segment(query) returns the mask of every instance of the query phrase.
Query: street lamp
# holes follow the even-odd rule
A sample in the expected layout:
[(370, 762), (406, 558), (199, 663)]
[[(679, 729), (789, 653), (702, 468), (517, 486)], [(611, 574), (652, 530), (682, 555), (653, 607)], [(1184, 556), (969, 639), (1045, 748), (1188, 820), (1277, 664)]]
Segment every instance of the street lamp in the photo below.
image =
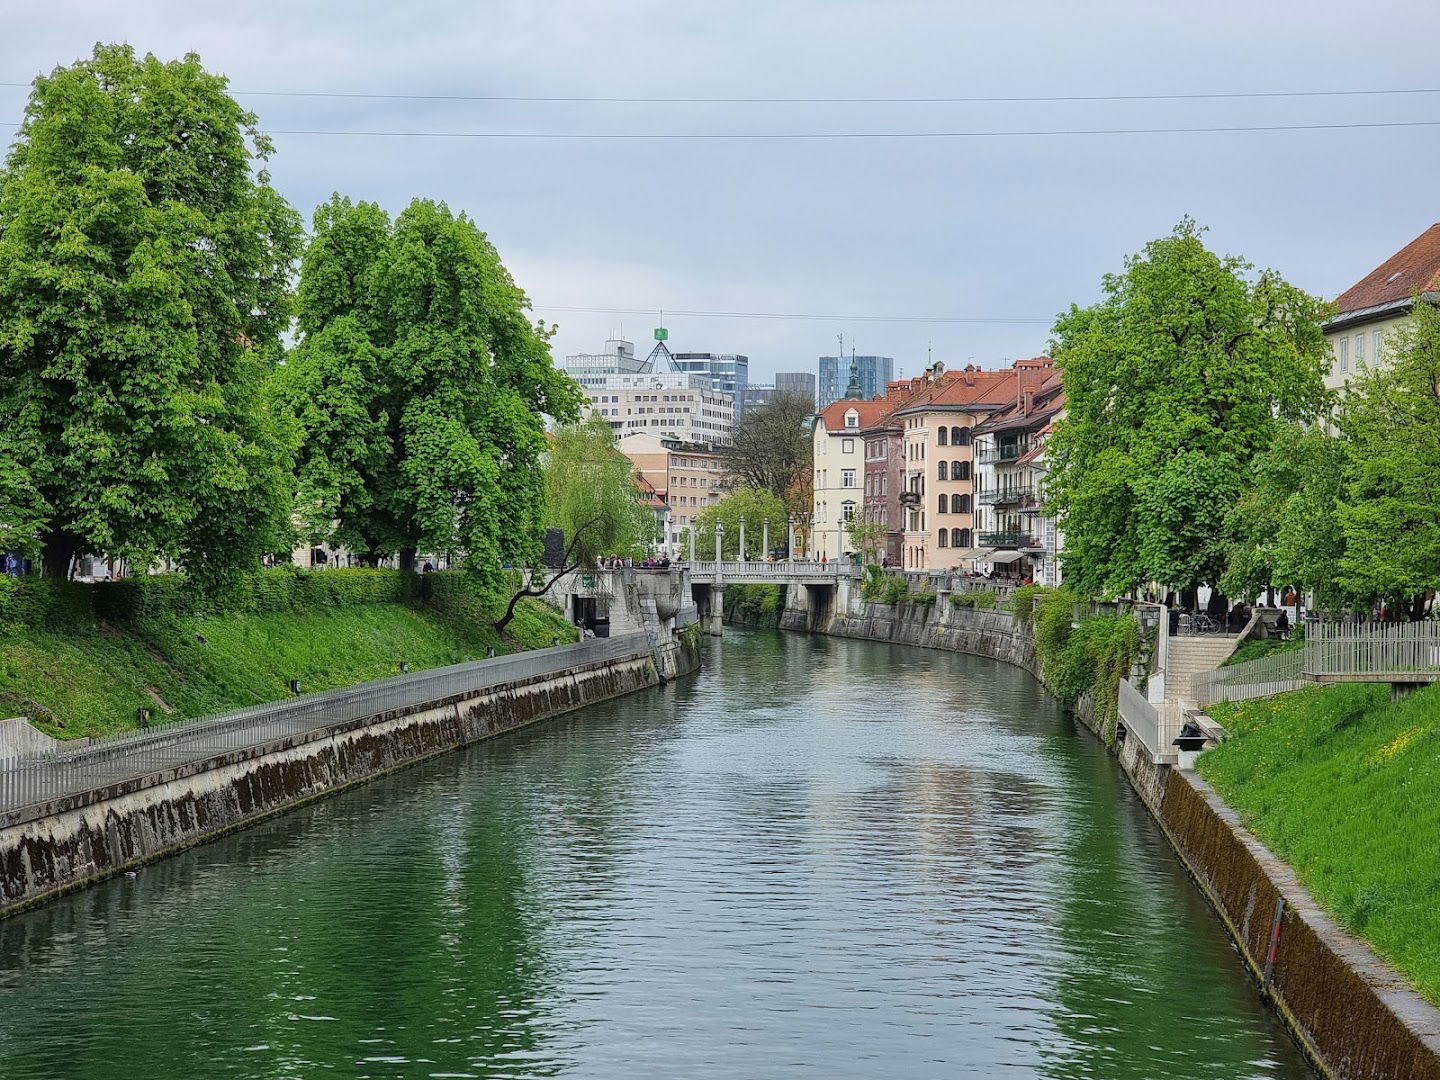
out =
[(767, 516), (762, 522), (762, 558), (767, 561), (770, 556), (770, 547), (768, 534), (769, 524), (769, 520)]
[(716, 551), (716, 563), (719, 564), (722, 560), (722, 546), (724, 530), (723, 521), (717, 520), (715, 533)]
[(739, 534), (738, 555), (739, 561), (744, 562), (746, 558), (745, 525), (746, 520), (743, 514), (739, 517)]

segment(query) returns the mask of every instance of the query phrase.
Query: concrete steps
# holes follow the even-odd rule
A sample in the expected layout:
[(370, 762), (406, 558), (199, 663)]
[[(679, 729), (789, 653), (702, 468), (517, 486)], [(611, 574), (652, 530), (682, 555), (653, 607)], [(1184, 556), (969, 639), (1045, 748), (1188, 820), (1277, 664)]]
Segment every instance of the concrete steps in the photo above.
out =
[(1168, 654), (1166, 664), (1166, 680), (1167, 702), (1192, 698), (1192, 677), (1196, 674), (1216, 670), (1238, 644), (1238, 635), (1222, 635), (1184, 635), (1172, 637), (1168, 640)]

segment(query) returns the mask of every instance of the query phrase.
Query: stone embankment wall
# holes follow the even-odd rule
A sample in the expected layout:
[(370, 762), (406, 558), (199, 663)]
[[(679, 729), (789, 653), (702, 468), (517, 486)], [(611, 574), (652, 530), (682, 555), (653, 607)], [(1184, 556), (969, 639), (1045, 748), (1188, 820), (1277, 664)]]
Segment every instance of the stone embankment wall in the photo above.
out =
[[(321, 796), (483, 739), (661, 682), (655, 653), (643, 648), (630, 656), (573, 666), (364, 719), (350, 721), (0, 815), (0, 917), (78, 887), (181, 850)], [(660, 657), (667, 678), (692, 672), (699, 667), (698, 649), (680, 640), (661, 646)]]
[[(1400, 975), (1362, 942), (1345, 933), (1315, 903), (1291, 869), (1244, 828), (1236, 814), (1196, 774), (1151, 762), (1136, 739), (1118, 747), (1118, 762), (1200, 888), (1205, 892), (1258, 981), (1263, 981), (1277, 899), (1285, 899), (1274, 963), (1266, 993), (1319, 1069), (1327, 1076), (1361, 1080), (1440, 1080), (1440, 1011), (1421, 998)], [(934, 604), (868, 604), (854, 601), (816, 627), (797, 617), (786, 628), (820, 630), (837, 636), (906, 643), (991, 657), (1040, 674), (1028, 625), (1020, 624), (1007, 612), (952, 607), (943, 593)], [(1073, 709), (1078, 720), (1097, 734), (1092, 701), (1087, 696)]]

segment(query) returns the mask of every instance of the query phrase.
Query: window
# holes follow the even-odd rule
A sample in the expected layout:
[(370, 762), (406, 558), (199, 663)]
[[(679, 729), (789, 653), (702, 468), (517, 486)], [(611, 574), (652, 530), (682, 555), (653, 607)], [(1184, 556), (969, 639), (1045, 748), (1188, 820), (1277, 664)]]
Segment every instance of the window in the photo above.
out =
[(952, 479), (956, 480), (967, 481), (971, 479), (971, 463), (968, 461), (952, 461), (951, 468)]
[(948, 469), (947, 462), (943, 460), (938, 463), (937, 474), (937, 479), (941, 481), (946, 481), (948, 478)]
[(1336, 367), (1339, 372), (1347, 372), (1349, 368), (1349, 358), (1348, 354), (1349, 342), (1348, 338), (1343, 337), (1338, 339), (1335, 346), (1337, 362)]
[(960, 529), (955, 531), (955, 547), (968, 548), (972, 546), (971, 533), (971, 529)]
[(851, 501), (847, 501), (842, 504), (842, 519), (847, 522), (853, 520), (855, 515), (855, 503)]
[(854, 429), (858, 428), (858, 412), (852, 408), (845, 413), (844, 422), (845, 429)]
[(1383, 331), (1377, 329), (1373, 334), (1373, 345), (1372, 360), (1377, 366), (1382, 362), (1382, 353)]
[(968, 429), (956, 427), (951, 429), (951, 444), (957, 446), (964, 445), (968, 445), (970, 441), (970, 434)]
[(938, 547), (945, 548), (948, 546), (948, 531), (942, 527), (938, 533)]
[(968, 494), (962, 494), (956, 497), (954, 509), (954, 513), (971, 513), (971, 496)]
[(938, 445), (943, 446), (947, 444), (947, 433), (946, 428), (942, 426), (939, 428), (938, 435)]
[(848, 488), (852, 488), (856, 486), (856, 470), (852, 468), (842, 470), (842, 487)]
[(948, 513), (948, 499), (947, 495), (942, 493), (938, 497), (938, 513), (943, 514)]
[(1365, 333), (1360, 333), (1355, 335), (1354, 342), (1354, 353), (1356, 368), (1359, 369), (1365, 367)]
[(846, 438), (842, 440), (842, 453), (854, 453), (854, 438)]

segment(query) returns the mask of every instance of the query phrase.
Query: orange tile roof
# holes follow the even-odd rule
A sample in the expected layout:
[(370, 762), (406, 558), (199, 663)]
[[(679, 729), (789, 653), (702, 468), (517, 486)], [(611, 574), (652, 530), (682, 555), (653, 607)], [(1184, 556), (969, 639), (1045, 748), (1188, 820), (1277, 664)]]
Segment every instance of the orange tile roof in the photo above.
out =
[(1440, 291), (1440, 223), (1433, 225), (1340, 295), (1336, 300), (1337, 312), (1339, 316), (1410, 299), (1416, 292), (1427, 293)]

